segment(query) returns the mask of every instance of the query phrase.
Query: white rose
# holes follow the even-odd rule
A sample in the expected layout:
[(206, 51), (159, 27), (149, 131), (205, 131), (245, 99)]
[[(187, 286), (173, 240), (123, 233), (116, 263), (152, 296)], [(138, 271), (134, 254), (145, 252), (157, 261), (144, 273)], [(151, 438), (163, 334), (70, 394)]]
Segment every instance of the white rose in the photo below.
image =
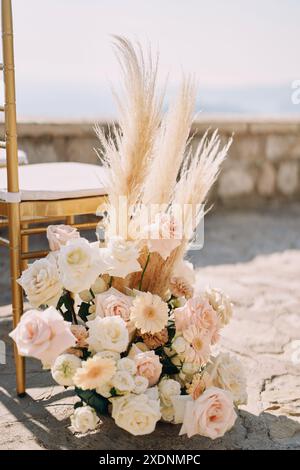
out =
[(151, 400), (146, 394), (136, 395), (129, 394), (123, 397), (119, 397), (111, 399), (112, 405), (112, 416), (115, 421), (116, 425), (132, 434), (136, 436), (149, 434), (154, 432), (157, 421), (161, 418), (160, 405), (158, 400)]
[(123, 371), (119, 371), (113, 376), (112, 380), (112, 384), (118, 394), (128, 393), (134, 390), (135, 384), (134, 380), (131, 374), (123, 369)]
[(106, 269), (102, 272), (115, 276), (125, 278), (129, 274), (133, 272), (141, 271), (141, 267), (138, 261), (139, 254), (139, 250), (136, 243), (131, 241), (127, 241), (119, 236), (110, 237), (106, 248), (102, 248), (102, 255), (104, 260), (106, 264)]
[(106, 398), (112, 397), (111, 396), (111, 390), (113, 387), (112, 383), (110, 382), (108, 383), (106, 383), (102, 384), (96, 388), (96, 392), (102, 396)]
[(156, 386), (152, 387), (151, 387), (146, 390), (145, 395), (146, 395), (152, 400), (159, 400), (159, 396), (158, 387)]
[(205, 296), (213, 308), (217, 313), (222, 327), (228, 324), (232, 316), (232, 304), (228, 296), (222, 291), (218, 289), (212, 288), (214, 289), (208, 288), (205, 292)]
[(96, 246), (91, 245), (86, 239), (81, 238), (71, 240), (64, 246), (62, 246), (58, 254), (58, 263), (61, 281), (64, 287), (68, 290), (74, 293), (78, 293), (90, 288), (98, 276), (103, 272), (104, 264), (101, 260), (100, 255), (100, 249)]
[(180, 395), (181, 387), (179, 383), (175, 380), (171, 379), (163, 378), (158, 385), (158, 387), (160, 399), (164, 407), (170, 407), (172, 406), (171, 397), (175, 395)]
[(137, 394), (141, 394), (145, 393), (149, 385), (149, 382), (147, 378), (142, 376), (136, 376), (134, 379), (135, 387), (134, 385), (133, 393)]
[(185, 350), (186, 350), (187, 344), (183, 336), (178, 336), (173, 340), (172, 345), (172, 349), (178, 354), (184, 354)]
[(174, 410), (173, 406), (168, 406), (170, 407), (164, 406), (162, 406), (161, 409), (161, 414), (162, 420), (171, 423), (174, 419)]
[(83, 407), (76, 408), (73, 415), (71, 417), (71, 423), (75, 431), (79, 433), (85, 433), (89, 431), (94, 430), (100, 421), (94, 409), (89, 406), (81, 406)]
[(117, 362), (120, 360), (120, 353), (114, 351), (102, 350), (104, 351), (97, 352), (95, 355), (95, 356), (107, 359), (111, 359)]
[(200, 369), (200, 368), (199, 364), (197, 364), (185, 362), (182, 366), (182, 372), (186, 375), (191, 376), (198, 372)]
[(137, 369), (135, 361), (127, 357), (123, 357), (125, 358), (120, 359), (117, 364), (117, 369), (121, 371), (126, 371), (132, 375), (133, 375), (136, 373)]
[(222, 353), (215, 357), (211, 357), (211, 364), (209, 364), (206, 370), (210, 377), (214, 386), (228, 391), (232, 394), (234, 403), (238, 405), (247, 403), (247, 385), (246, 378), (242, 364), (239, 360), (227, 353)]
[(63, 354), (58, 356), (55, 361), (51, 369), (52, 376), (55, 381), (59, 384), (63, 386), (69, 386), (73, 385), (73, 377), (77, 369), (81, 367), (81, 360), (76, 356), (72, 354)]
[(54, 255), (50, 254), (45, 258), (36, 261), (27, 268), (22, 274), (18, 281), (26, 293), (29, 303), (35, 308), (42, 306), (40, 305), (56, 306), (63, 291), (63, 287), (60, 280), (56, 260)]
[(125, 351), (127, 348), (129, 340), (129, 336), (126, 324), (122, 318), (118, 316), (113, 317), (97, 318), (94, 320), (86, 322), (89, 329), (89, 336), (87, 341), (91, 350), (98, 352), (105, 350), (115, 351), (120, 353)]

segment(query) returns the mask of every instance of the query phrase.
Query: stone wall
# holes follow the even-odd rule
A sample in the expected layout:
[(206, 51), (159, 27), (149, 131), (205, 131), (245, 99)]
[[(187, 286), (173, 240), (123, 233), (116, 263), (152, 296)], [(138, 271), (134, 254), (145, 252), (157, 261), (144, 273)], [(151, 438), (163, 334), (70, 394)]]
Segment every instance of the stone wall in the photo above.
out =
[[(267, 201), (280, 200), (300, 200), (300, 118), (271, 118), (219, 117), (205, 115), (195, 123), (193, 131), (195, 146), (207, 128), (214, 129), (218, 127), (223, 143), (233, 134), (234, 140), (218, 181), (213, 190), (211, 197), (212, 201), (232, 206), (256, 205)], [(76, 161), (92, 163), (97, 163), (98, 159), (94, 150), (99, 145), (93, 129), (93, 123), (25, 122), (19, 124), (18, 132), (19, 140), (19, 147), (27, 152), (30, 163), (61, 161)], [(1, 124), (0, 131), (3, 135), (3, 129)]]

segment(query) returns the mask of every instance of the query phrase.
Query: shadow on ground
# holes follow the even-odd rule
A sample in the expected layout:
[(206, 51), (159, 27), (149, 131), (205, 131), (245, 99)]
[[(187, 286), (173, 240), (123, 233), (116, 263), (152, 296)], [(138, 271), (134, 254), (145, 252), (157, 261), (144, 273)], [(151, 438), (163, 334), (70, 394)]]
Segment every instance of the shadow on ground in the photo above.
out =
[[(110, 417), (103, 417), (98, 430), (88, 435), (80, 436), (75, 436), (69, 428), (69, 411), (72, 400), (68, 401), (73, 391), (58, 392), (48, 397), (34, 399), (29, 395), (23, 398), (11, 396), (7, 390), (1, 387), (0, 392), (1, 405), (9, 414), (10, 420), (6, 425), (5, 433), (1, 432), (0, 448), (9, 449), (25, 449), (31, 448), (57, 450), (66, 449), (129, 450), (133, 449), (152, 450), (186, 450), (190, 449), (197, 450), (209, 449), (213, 450), (242, 449), (273, 449), (296, 448), (289, 443), (274, 441), (270, 436), (270, 429), (280, 421), (280, 426), (289, 429), (295, 423), (285, 416), (277, 417), (263, 411), (258, 417), (246, 411), (240, 411), (234, 428), (223, 437), (213, 441), (207, 438), (196, 436), (190, 439), (179, 435), (180, 425), (170, 425), (159, 422), (156, 429), (151, 435), (135, 437), (117, 427)], [(64, 417), (54, 416), (53, 411), (59, 414), (59, 410), (52, 410), (61, 407), (65, 412)]]

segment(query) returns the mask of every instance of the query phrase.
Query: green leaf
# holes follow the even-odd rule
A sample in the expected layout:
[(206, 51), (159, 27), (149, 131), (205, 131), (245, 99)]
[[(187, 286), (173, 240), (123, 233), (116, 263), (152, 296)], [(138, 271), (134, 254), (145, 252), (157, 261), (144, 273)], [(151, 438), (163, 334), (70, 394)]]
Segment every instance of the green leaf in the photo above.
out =
[(76, 409), (83, 406), (83, 402), (81, 401), (77, 402), (74, 404), (74, 409)]
[(110, 390), (110, 393), (112, 397), (113, 397), (117, 396), (117, 392), (115, 388), (116, 387), (112, 387)]
[[(65, 321), (71, 322), (71, 324), (73, 319), (74, 305), (74, 301), (71, 297), (69, 293), (70, 292), (65, 292), (60, 298), (57, 305), (57, 308), (61, 313)], [(63, 311), (62, 309), (63, 305), (67, 311)]]
[(90, 304), (85, 302), (82, 302), (79, 308), (78, 313), (79, 317), (85, 322), (87, 321), (87, 317), (89, 314), (89, 310)]
[(100, 395), (94, 390), (83, 390), (79, 388), (75, 387), (75, 392), (81, 399), (83, 401), (88, 405), (95, 409), (99, 414), (108, 414), (108, 407), (109, 401), (105, 398)]
[(156, 349), (155, 350), (155, 354), (156, 354), (160, 356), (160, 360), (162, 364), (162, 374), (173, 375), (173, 374), (177, 374), (179, 373), (179, 369), (172, 363), (171, 359), (167, 355), (164, 350), (164, 347), (160, 347)]

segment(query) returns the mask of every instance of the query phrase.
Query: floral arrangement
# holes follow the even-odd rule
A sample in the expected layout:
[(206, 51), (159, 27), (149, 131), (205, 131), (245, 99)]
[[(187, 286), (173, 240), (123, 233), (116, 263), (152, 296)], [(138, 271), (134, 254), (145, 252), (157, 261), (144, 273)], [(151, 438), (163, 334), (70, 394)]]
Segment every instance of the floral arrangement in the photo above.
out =
[[(236, 417), (235, 406), (247, 402), (246, 383), (240, 363), (228, 354), (215, 355), (214, 350), (222, 329), (231, 320), (232, 304), (224, 293), (214, 288), (195, 293), (195, 276), (192, 264), (184, 259), (190, 241), (203, 213), (202, 205), (226, 155), (229, 144), (222, 148), (215, 132), (209, 140), (206, 134), (193, 154), (189, 140), (195, 97), (195, 88), (192, 80), (184, 80), (179, 93), (166, 115), (162, 117), (162, 96), (156, 91), (157, 61), (150, 55), (145, 58), (142, 51), (123, 38), (115, 38), (124, 77), (124, 100), (118, 99), (120, 107), (120, 128), (114, 128), (113, 137), (96, 128), (101, 144), (99, 153), (107, 169), (108, 200), (105, 213), (106, 242), (88, 242), (74, 227), (63, 225), (49, 226), (47, 230), (50, 252), (46, 258), (36, 261), (25, 270), (19, 280), (32, 307), (23, 316), (16, 328), (10, 333), (21, 355), (39, 359), (57, 383), (65, 387), (73, 387), (78, 399), (71, 420), (75, 432), (85, 433), (99, 426), (99, 415), (110, 414), (118, 426), (135, 435), (151, 434), (160, 420), (181, 425), (180, 434), (208, 436), (213, 439), (221, 436), (234, 425)], [(183, 234), (182, 220), (174, 208), (175, 204), (185, 208), (185, 229)], [(143, 206), (152, 208), (147, 222), (141, 215)], [(121, 209), (120, 196), (126, 199), (127, 211)], [(123, 233), (120, 216), (126, 224), (126, 237)]]

